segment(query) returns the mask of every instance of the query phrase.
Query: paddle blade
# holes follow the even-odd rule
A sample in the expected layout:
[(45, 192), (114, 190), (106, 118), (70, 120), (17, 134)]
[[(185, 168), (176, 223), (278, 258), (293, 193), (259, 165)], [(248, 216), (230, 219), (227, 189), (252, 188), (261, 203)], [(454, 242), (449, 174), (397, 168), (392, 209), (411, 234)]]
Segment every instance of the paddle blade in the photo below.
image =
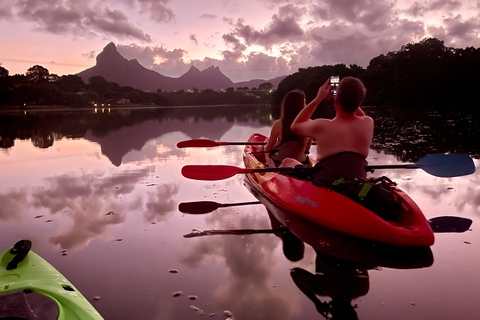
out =
[(182, 168), (182, 175), (187, 178), (197, 180), (207, 180), (209, 181), (226, 179), (231, 177), (239, 173), (248, 173), (252, 171), (251, 169), (243, 169), (238, 167), (225, 165), (187, 165)]
[(180, 203), (179, 206), (179, 211), (183, 213), (196, 214), (204, 214), (209, 213), (217, 209), (222, 205), (218, 203), (211, 201), (199, 201), (197, 202), (188, 202)]
[(414, 166), (421, 168), (426, 172), (432, 175), (440, 177), (454, 177), (467, 175), (471, 174), (475, 172), (475, 166), (472, 159), (466, 154), (460, 154), (455, 153), (451, 154), (432, 154), (421, 158)]
[(472, 220), (467, 218), (448, 216), (444, 216), (440, 217), (436, 217), (428, 220), (432, 229), (434, 233), (453, 232), (459, 232), (459, 233), (467, 231), (470, 227), (472, 223)]
[(222, 145), (222, 143), (221, 143), (206, 139), (194, 139), (190, 140), (182, 141), (176, 144), (178, 148), (197, 147), (214, 147)]

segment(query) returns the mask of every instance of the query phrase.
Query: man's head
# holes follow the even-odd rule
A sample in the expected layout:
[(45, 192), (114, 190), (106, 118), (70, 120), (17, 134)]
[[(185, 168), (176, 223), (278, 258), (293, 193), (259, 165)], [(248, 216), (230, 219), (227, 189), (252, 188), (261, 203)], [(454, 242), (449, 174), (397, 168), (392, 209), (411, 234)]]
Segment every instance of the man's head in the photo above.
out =
[(366, 94), (366, 89), (362, 82), (358, 78), (352, 77), (344, 77), (340, 82), (338, 86), (336, 95), (336, 99), (342, 107), (343, 111), (349, 113), (353, 113), (361, 104)]

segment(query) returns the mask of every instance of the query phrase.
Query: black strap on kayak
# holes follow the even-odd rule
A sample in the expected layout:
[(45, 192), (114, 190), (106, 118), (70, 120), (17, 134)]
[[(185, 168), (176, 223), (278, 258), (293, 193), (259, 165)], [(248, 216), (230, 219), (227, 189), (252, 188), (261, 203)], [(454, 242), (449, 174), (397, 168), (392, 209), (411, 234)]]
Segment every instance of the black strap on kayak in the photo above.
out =
[(13, 259), (9, 262), (5, 270), (9, 270), (16, 269), (18, 264), (19, 263), (24, 260), (30, 250), (32, 245), (30, 240), (19, 240), (10, 251), (10, 253), (15, 255)]

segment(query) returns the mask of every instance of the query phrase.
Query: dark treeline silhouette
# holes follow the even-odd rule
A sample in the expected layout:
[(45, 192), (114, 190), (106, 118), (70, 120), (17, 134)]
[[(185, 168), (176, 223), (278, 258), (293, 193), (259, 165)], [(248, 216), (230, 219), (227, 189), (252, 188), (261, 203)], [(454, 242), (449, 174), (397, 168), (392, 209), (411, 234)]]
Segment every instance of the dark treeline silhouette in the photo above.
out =
[[(273, 96), (273, 103), (278, 113), (279, 106), (284, 95), (290, 90), (298, 88), (304, 90), (309, 102), (314, 98), (320, 85), (326, 81), (330, 75), (353, 76), (360, 78), (365, 84), (367, 88), (367, 96), (363, 105), (388, 106), (396, 106), (404, 108), (439, 109), (450, 107), (466, 109), (476, 109), (477, 100), (475, 93), (480, 84), (480, 48), (471, 47), (460, 49), (446, 47), (443, 41), (435, 38), (429, 38), (416, 43), (405, 44), (399, 51), (383, 54), (372, 59), (366, 69), (356, 65), (347, 66), (344, 64), (330, 65), (301, 69), (296, 73), (285, 78), (279, 85)], [(323, 109), (319, 108), (317, 116), (328, 116)]]
[(26, 74), (10, 76), (8, 70), (0, 66), (0, 106), (53, 106), (86, 107), (94, 105), (108, 104), (153, 105), (161, 106), (198, 105), (243, 104), (270, 104), (271, 98), (270, 90), (272, 85), (268, 83), (261, 84), (258, 89), (254, 88), (250, 89), (242, 87), (236, 89), (228, 88), (222, 92), (215, 91), (211, 89), (201, 90), (194, 88), (189, 92), (182, 90), (167, 92), (159, 90), (155, 93), (142, 91), (129, 86), (121, 86), (114, 82), (110, 82), (100, 76), (93, 76), (89, 78), (88, 83), (84, 82), (81, 77), (74, 75), (57, 76), (49, 73), (48, 69), (36, 64), (27, 70)]

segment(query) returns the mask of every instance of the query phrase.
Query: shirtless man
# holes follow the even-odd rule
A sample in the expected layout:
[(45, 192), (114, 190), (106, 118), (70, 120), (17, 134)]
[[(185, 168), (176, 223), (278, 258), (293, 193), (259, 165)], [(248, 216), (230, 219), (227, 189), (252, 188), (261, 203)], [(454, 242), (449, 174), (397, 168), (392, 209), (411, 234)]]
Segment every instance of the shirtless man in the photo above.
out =
[[(299, 135), (313, 138), (317, 145), (317, 163), (323, 165), (334, 175), (325, 179), (330, 181), (340, 176), (350, 178), (366, 176), (365, 165), (372, 139), (374, 126), (373, 119), (365, 115), (360, 106), (366, 94), (366, 90), (363, 84), (359, 79), (352, 77), (346, 77), (339, 82), (336, 96), (334, 96), (334, 105), (336, 116), (332, 119), (310, 119), (320, 102), (330, 96), (330, 85), (328, 79), (319, 89), (316, 97), (298, 115), (291, 125), (292, 131)], [(295, 166), (295, 162), (288, 158), (281, 166)]]

